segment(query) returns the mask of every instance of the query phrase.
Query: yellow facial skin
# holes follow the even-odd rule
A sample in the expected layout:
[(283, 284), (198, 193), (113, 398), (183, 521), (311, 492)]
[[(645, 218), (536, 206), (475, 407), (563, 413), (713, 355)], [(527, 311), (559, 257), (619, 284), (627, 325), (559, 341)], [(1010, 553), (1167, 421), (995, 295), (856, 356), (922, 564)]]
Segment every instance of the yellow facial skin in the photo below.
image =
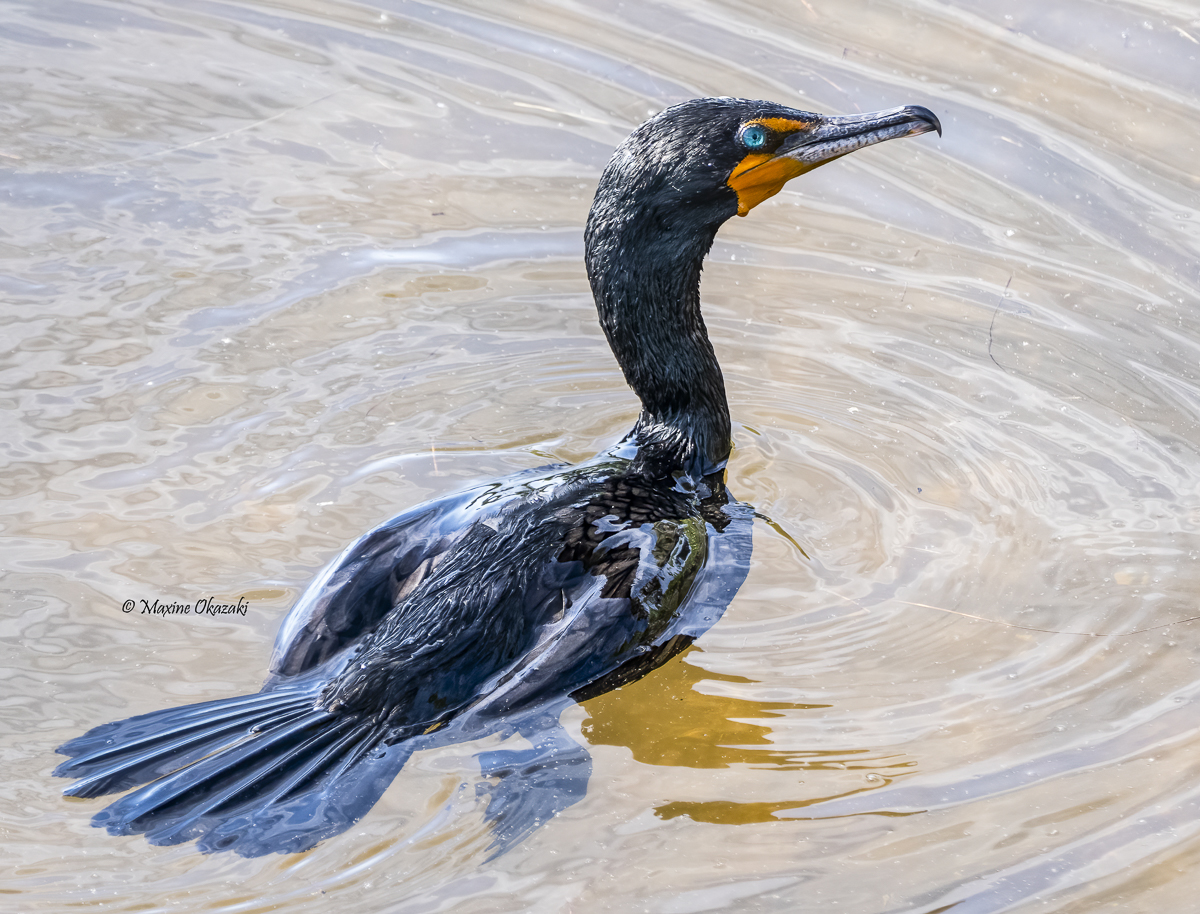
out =
[(744, 216), (755, 206), (779, 192), (787, 181), (856, 150), (895, 138), (918, 135), (934, 131), (941, 135), (941, 125), (936, 115), (923, 106), (911, 105), (858, 115), (828, 117), (819, 115), (797, 119), (778, 117), (754, 119), (743, 124), (741, 136), (745, 137), (745, 126), (757, 125), (770, 133), (760, 150), (748, 150), (732, 171), (726, 183), (737, 195), (739, 215)]
[[(732, 171), (727, 183), (738, 195), (738, 216), (745, 216), (752, 208), (780, 191), (786, 182), (824, 163), (806, 164), (785, 156), (777, 156), (772, 153), (751, 152), (746, 155)], [(786, 135), (810, 128), (811, 122), (778, 118), (761, 118), (746, 123), (764, 126), (777, 134)]]

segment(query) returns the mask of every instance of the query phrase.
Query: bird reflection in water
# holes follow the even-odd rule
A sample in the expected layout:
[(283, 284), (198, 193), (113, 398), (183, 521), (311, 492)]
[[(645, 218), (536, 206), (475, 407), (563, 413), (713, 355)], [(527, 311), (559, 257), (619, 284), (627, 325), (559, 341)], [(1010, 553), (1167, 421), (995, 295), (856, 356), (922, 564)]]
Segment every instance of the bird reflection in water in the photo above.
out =
[(788, 180), (864, 146), (941, 129), (936, 117), (924, 107), (905, 107), (861, 116), (827, 117), (761, 101), (702, 98), (670, 108), (644, 123), (616, 150), (601, 178), (585, 232), (587, 269), (603, 330), (642, 408), (635, 427), (620, 443), (583, 465), (538, 469), (420, 505), (355, 541), (305, 592), (280, 627), (268, 680), (259, 693), (164, 710), (97, 727), (59, 748), (71, 758), (55, 774), (79, 778), (65, 793), (88, 798), (138, 787), (96, 815), (92, 822), (117, 835), (143, 833), (153, 845), (195, 841), (202, 851), (232, 850), (245, 856), (303, 851), (353, 825), (368, 812), (414, 751), (496, 735), (523, 735), (529, 748), (491, 750), (479, 756), (494, 856), (585, 794), (591, 758), (558, 723), (564, 708), (636, 681), (682, 651), (716, 622), (744, 580), (749, 566), (753, 511), (730, 496), (723, 482), (732, 436), (723, 380), (700, 313), (700, 270), (720, 225), (776, 194)]

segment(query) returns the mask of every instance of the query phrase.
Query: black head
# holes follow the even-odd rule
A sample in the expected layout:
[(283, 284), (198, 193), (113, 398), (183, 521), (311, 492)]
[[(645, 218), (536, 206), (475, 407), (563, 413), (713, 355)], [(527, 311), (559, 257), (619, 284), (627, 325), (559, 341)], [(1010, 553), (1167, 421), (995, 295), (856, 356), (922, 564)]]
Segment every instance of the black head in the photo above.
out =
[[(852, 151), (889, 139), (941, 130), (937, 117), (923, 107), (909, 106), (863, 115), (832, 117), (785, 107), (771, 102), (729, 98), (698, 99), (668, 108), (643, 123), (618, 147), (601, 177), (589, 225), (589, 236), (596, 221), (614, 229), (633, 220), (660, 237), (695, 234), (711, 236), (722, 223), (735, 214), (746, 215), (754, 206), (778, 192), (788, 180)], [(684, 239), (676, 236), (673, 247)]]

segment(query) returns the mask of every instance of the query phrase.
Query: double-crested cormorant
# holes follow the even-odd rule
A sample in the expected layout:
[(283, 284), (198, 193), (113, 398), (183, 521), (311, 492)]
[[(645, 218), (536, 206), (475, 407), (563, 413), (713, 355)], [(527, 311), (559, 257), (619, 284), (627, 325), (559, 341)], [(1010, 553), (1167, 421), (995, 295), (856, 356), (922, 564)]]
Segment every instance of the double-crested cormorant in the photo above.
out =
[(534, 744), (530, 752), (497, 751), (483, 761), (497, 853), (582, 794), (591, 763), (556, 725), (562, 707), (639, 678), (674, 655), (715, 622), (746, 576), (752, 510), (728, 497), (723, 478), (732, 436), (723, 380), (699, 310), (701, 264), (721, 224), (777, 193), (788, 180), (851, 151), (893, 138), (940, 130), (938, 119), (924, 107), (903, 107), (861, 116), (827, 117), (757, 100), (697, 99), (669, 108), (645, 122), (618, 147), (601, 178), (586, 228), (586, 264), (602, 327), (642, 410), (634, 428), (620, 443), (584, 464), (537, 469), (432, 501), (401, 514), (353, 543), (303, 594), (279, 631), (269, 677), (261, 692), (150, 713), (95, 728), (58, 749), (70, 757), (54, 773), (81, 779), (64, 793), (87, 798), (144, 785), (101, 811), (92, 822), (116, 834), (144, 833), (154, 845), (197, 840), (202, 851), (231, 849), (246, 856), (304, 850), (348, 828), (368, 811), (414, 749), (518, 731)]

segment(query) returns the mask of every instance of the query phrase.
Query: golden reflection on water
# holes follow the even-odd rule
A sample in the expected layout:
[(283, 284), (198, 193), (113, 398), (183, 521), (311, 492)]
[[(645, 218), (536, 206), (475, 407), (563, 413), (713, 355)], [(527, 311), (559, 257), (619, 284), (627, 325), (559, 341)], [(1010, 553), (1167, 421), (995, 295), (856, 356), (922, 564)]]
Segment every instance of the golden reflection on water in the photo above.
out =
[(686, 661), (688, 656), (701, 650), (694, 645), (673, 661), (639, 681), (590, 700), (583, 705), (589, 715), (581, 728), (590, 743), (627, 746), (636, 760), (646, 764), (703, 768), (723, 768), (738, 763), (796, 767), (793, 759), (770, 749), (770, 725), (751, 721), (778, 715), (784, 710), (806, 710), (828, 706), (774, 702), (753, 702), (701, 690), (705, 682), (750, 683), (745, 677), (709, 672)]
[[(715, 692), (718, 683), (751, 684), (753, 680), (740, 676), (708, 671), (687, 660), (703, 651), (696, 645), (643, 679), (583, 703), (588, 716), (580, 729), (591, 745), (626, 746), (636, 761), (648, 765), (719, 769), (742, 765), (759, 770), (797, 773), (800, 782), (804, 773), (825, 772), (863, 773), (869, 785), (830, 795), (761, 802), (675, 800), (656, 807), (654, 812), (664, 820), (684, 815), (695, 821), (726, 825), (774, 821), (777, 813), (884, 786), (898, 776), (913, 773), (916, 763), (907, 757), (885, 758), (867, 748), (791, 751), (774, 748), (770, 719), (786, 717), (789, 713), (826, 709), (830, 705), (748, 700)], [(780, 778), (773, 778), (775, 793), (780, 792)]]

